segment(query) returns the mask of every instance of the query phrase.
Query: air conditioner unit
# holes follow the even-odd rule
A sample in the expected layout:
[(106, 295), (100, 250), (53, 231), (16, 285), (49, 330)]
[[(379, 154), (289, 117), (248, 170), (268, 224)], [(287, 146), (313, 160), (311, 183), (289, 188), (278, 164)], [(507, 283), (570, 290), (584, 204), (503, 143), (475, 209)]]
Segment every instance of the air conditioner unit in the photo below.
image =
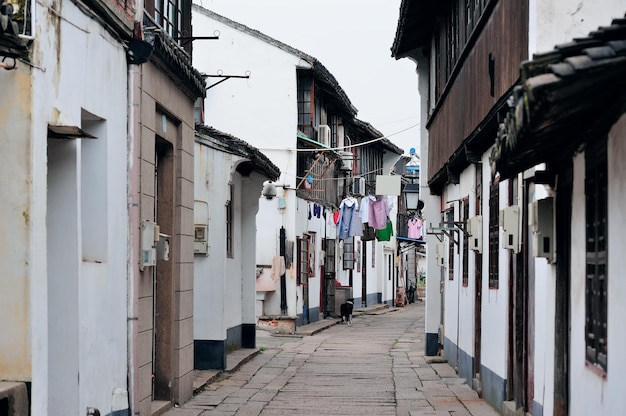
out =
[(327, 125), (319, 125), (317, 128), (317, 141), (322, 144), (326, 146), (330, 146), (330, 142), (331, 130), (329, 126)]
[(520, 237), (519, 228), (520, 208), (516, 205), (505, 208), (501, 213), (501, 221), (504, 232), (503, 244), (503, 248), (513, 250), (514, 253), (520, 253)]
[(482, 216), (478, 215), (467, 220), (466, 230), (469, 235), (469, 248), (482, 254)]
[(352, 152), (340, 151), (339, 152), (342, 161), (341, 170), (346, 171), (352, 171), (353, 169), (353, 164), (354, 156)]
[(438, 266), (443, 267), (447, 266), (446, 265), (446, 260), (447, 252), (445, 243), (441, 242), (435, 244), (435, 255), (436, 261)]
[(555, 249), (554, 226), (554, 200), (552, 196), (547, 198), (535, 201), (529, 204), (529, 224), (533, 231), (532, 235), (533, 243), (533, 256), (545, 258), (551, 263), (554, 259)]
[(352, 194), (355, 195), (359, 195), (364, 196), (366, 193), (366, 187), (365, 178), (361, 177), (353, 177), (352, 188)]
[(194, 227), (194, 255), (208, 255), (208, 225), (200, 225), (196, 224)]

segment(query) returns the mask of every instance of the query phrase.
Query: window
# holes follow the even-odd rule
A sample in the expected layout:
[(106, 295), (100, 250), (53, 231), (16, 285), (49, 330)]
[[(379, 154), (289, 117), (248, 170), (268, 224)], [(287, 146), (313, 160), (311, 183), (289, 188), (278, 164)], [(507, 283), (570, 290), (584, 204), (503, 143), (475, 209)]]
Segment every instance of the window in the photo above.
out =
[[(454, 244), (455, 246), (454, 240), (450, 237), (448, 237), (448, 276), (449, 280), (454, 280)], [(452, 207), (445, 212), (445, 226), (446, 226), (452, 229), (454, 226), (454, 208)], [(451, 231), (450, 234), (452, 236), (454, 235), (454, 231)]]
[(297, 284), (308, 284), (309, 273), (310, 269), (309, 264), (309, 236), (306, 235), (298, 239), (298, 269)]
[(180, 37), (182, 30), (182, 17), (181, 0), (155, 0), (155, 10), (154, 17), (156, 21), (170, 37)]
[(499, 182), (497, 178), (491, 185), (489, 199), (489, 289), (499, 289), (499, 229)]
[(226, 253), (228, 258), (234, 258), (233, 249), (233, 206), (234, 186), (230, 183), (230, 199), (226, 203)]
[[(463, 261), (462, 282), (462, 286), (467, 287), (468, 286), (469, 276), (469, 236), (467, 232), (463, 232)], [(465, 198), (462, 202), (462, 208), (463, 216), (462, 221), (466, 221), (469, 217), (469, 198)]]
[(606, 374), (607, 368), (607, 294), (608, 278), (607, 274), (608, 254), (608, 231), (607, 156), (606, 140), (602, 142), (587, 149), (585, 154), (586, 166), (586, 187), (585, 191), (586, 209), (586, 274), (585, 295), (586, 307), (585, 311), (586, 351), (586, 360)]
[(343, 247), (343, 269), (346, 270), (350, 269), (354, 269), (355, 265), (354, 239), (352, 236), (351, 238), (344, 240)]
[(331, 132), (330, 145), (331, 148), (337, 148), (338, 146), (338, 125), (339, 125), (338, 121), (338, 117), (335, 115), (330, 115), (329, 118), (329, 124)]
[(298, 89), (297, 93), (298, 99), (298, 129), (308, 136), (310, 138), (314, 138), (312, 120), (312, 79), (307, 77), (302, 77), (298, 79)]

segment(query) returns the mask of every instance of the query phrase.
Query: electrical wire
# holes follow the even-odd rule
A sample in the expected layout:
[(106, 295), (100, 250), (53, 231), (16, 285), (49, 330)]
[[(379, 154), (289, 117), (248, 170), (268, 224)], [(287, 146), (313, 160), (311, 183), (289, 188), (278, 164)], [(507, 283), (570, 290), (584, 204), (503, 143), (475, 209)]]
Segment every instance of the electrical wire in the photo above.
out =
[(281, 151), (308, 152), (331, 151), (343, 150), (351, 148), (359, 147), (363, 146), (383, 140), (401, 133), (421, 125), (421, 123), (417, 123), (406, 128), (398, 131), (391, 134), (367, 141), (355, 144), (338, 147), (330, 148), (332, 147), (326, 147), (311, 149), (304, 149), (282, 148), (266, 148), (260, 147), (259, 150), (272, 151)]

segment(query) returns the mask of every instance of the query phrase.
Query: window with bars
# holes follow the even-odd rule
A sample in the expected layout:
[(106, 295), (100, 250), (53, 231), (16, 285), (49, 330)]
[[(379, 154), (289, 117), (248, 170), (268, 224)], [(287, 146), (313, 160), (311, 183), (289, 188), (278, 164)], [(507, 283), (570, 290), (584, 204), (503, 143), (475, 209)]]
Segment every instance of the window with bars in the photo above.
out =
[(607, 178), (608, 172), (606, 139), (600, 143), (587, 148), (585, 155), (586, 166), (585, 171), (586, 231), (586, 273), (585, 296), (586, 305), (585, 312), (586, 350), (586, 360), (605, 374), (607, 370), (607, 302), (608, 278), (607, 274), (608, 254), (608, 207)]
[[(454, 248), (455, 244), (453, 240), (449, 236), (448, 241), (448, 276), (449, 280), (454, 280)], [(454, 227), (454, 206), (446, 211), (444, 215), (445, 217), (445, 223), (450, 227)], [(454, 230), (449, 234), (454, 235)]]
[(490, 185), (489, 206), (489, 289), (499, 289), (499, 229), (499, 182), (497, 179)]
[(355, 268), (355, 256), (354, 241), (354, 237), (352, 237), (343, 241), (343, 269), (346, 270), (350, 269), (350, 270)]
[(308, 284), (309, 272), (310, 269), (309, 264), (309, 239), (307, 235), (306, 235), (298, 239), (298, 263), (297, 265), (298, 269), (297, 283), (300, 285), (304, 284), (304, 285)]
[(233, 207), (234, 187), (231, 183), (229, 187), (230, 199), (226, 203), (226, 253), (228, 258), (234, 258), (233, 247)]
[(298, 78), (298, 88), (297, 92), (298, 102), (298, 129), (304, 133), (310, 138), (314, 138), (314, 133), (312, 121), (312, 99), (313, 81), (310, 77), (302, 76)]
[[(462, 281), (462, 285), (467, 288), (469, 279), (469, 236), (467, 232), (463, 232), (463, 262)], [(469, 218), (469, 198), (466, 198), (461, 201), (462, 205), (462, 210), (463, 216), (462, 220), (466, 223)]]
[(339, 118), (338, 116), (333, 114), (329, 116), (329, 124), (331, 133), (330, 142), (330, 147), (333, 148), (337, 148), (338, 146), (338, 134)]

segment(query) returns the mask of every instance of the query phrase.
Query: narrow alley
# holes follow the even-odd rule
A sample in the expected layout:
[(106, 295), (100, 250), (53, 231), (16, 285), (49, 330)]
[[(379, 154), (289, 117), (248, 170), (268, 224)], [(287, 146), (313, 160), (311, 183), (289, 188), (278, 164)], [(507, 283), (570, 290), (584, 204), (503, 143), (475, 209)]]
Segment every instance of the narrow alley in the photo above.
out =
[(417, 302), (404, 308), (384, 310), (355, 316), (352, 326), (338, 324), (314, 335), (301, 337), (273, 336), (266, 332), (257, 337), (260, 353), (233, 373), (225, 373), (184, 405), (166, 412), (165, 416), (234, 415), (393, 415), (402, 416), (425, 415), (498, 415), (456, 373), (452, 367), (438, 357), (424, 357), (424, 302)]

